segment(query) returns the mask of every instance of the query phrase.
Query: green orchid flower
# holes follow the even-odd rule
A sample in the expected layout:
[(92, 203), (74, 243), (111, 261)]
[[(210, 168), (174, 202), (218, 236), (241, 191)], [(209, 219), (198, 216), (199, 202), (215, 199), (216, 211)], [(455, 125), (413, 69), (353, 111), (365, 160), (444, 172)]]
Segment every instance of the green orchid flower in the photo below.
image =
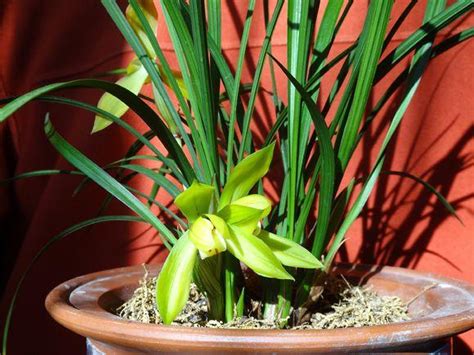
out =
[[(126, 69), (126, 75), (118, 80), (116, 84), (121, 86), (138, 95), (143, 87), (149, 80), (149, 76), (146, 70), (136, 56), (129, 64)], [(149, 57), (156, 61), (156, 55), (143, 27), (134, 10), (130, 4), (126, 10), (126, 19), (139, 39), (141, 43), (147, 52)], [(127, 112), (128, 108), (126, 104), (109, 93), (105, 93), (99, 100), (97, 107), (114, 115), (119, 118)], [(153, 0), (138, 0), (140, 7), (150, 26), (157, 35), (158, 14), (155, 6)], [(177, 131), (170, 113), (158, 91), (153, 86), (153, 94), (158, 110), (173, 131)], [(104, 129), (114, 122), (100, 115), (96, 115), (91, 133), (95, 133)], [(183, 78), (181, 72), (172, 70), (172, 74), (176, 81), (184, 97), (188, 97)], [(162, 71), (162, 66), (158, 63), (158, 67), (161, 79), (165, 85), (170, 86), (168, 78), (161, 75)]]
[(157, 281), (157, 306), (164, 323), (169, 324), (174, 320), (186, 303), (194, 265), (197, 255), (203, 259), (228, 251), (258, 275), (269, 278), (295, 280), (284, 266), (303, 268), (322, 268), (323, 264), (306, 249), (293, 241), (261, 229), (261, 221), (271, 212), (271, 201), (263, 195), (248, 194), (254, 186), (268, 171), (273, 155), (274, 146), (273, 144), (248, 156), (237, 165), (231, 173), (219, 199), (214, 186), (203, 184), (196, 181), (186, 190), (176, 197), (175, 204), (188, 220), (189, 228), (178, 240), (164, 264)]

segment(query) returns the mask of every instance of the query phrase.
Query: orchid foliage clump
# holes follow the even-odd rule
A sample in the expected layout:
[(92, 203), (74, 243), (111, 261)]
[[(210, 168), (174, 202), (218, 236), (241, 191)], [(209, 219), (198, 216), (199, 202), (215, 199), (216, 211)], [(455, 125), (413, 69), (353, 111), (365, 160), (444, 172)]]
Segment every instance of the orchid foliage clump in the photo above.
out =
[[(473, 1), (459, 0), (447, 6), (445, 0), (426, 1), (425, 16), (418, 28), (392, 50), (387, 46), (417, 2), (411, 0), (398, 18), (392, 20), (394, 0), (369, 2), (365, 19), (357, 40), (336, 54), (333, 44), (343, 23), (350, 17), (353, 1), (331, 0), (325, 5), (315, 0), (278, 0), (271, 2), (248, 1), (238, 57), (231, 66), (224, 56), (221, 43), (224, 26), (220, 0), (160, 0), (162, 19), (152, 0), (130, 0), (125, 14), (115, 0), (102, 0), (103, 5), (134, 52), (134, 57), (117, 83), (93, 78), (50, 84), (15, 98), (4, 99), (0, 112), (1, 122), (30, 101), (38, 100), (74, 106), (92, 113), (95, 117), (93, 132), (99, 132), (114, 122), (137, 140), (122, 159), (101, 167), (85, 156), (56, 131), (48, 116), (45, 121), (45, 132), (50, 142), (76, 170), (26, 172), (12, 179), (54, 174), (85, 175), (79, 189), (88, 181), (93, 181), (131, 209), (136, 216), (114, 216), (105, 214), (109, 199), (102, 205), (100, 216), (75, 225), (56, 236), (39, 252), (38, 257), (53, 243), (82, 228), (108, 221), (136, 221), (151, 224), (171, 252), (157, 281), (157, 305), (165, 323), (171, 323), (186, 301), (188, 284), (193, 280), (208, 297), (210, 318), (228, 321), (243, 314), (246, 302), (244, 271), (261, 275), (262, 288), (260, 298), (265, 319), (287, 318), (297, 308), (302, 316), (317, 299), (317, 285), (331, 269), (331, 265), (351, 226), (362, 210), (380, 174), (395, 174), (415, 181), (428, 188), (453, 215), (453, 207), (426, 182), (408, 172), (384, 171), (385, 152), (415, 94), (429, 60), (474, 35), (472, 27), (434, 44), (436, 34), (472, 10)], [(380, 111), (396, 92), (397, 105), (377, 148), (378, 153), (368, 176), (352, 176), (347, 167), (370, 126), (378, 120)], [(264, 69), (270, 73), (275, 116), (271, 130), (256, 133), (251, 127)], [(257, 4), (265, 7), (265, 32), (251, 82), (243, 84), (242, 77)], [(272, 35), (286, 5), (287, 49), (285, 66), (272, 53)], [(69, 88), (94, 88), (106, 92), (96, 105), (53, 95), (55, 91)], [(374, 87), (410, 55), (410, 65), (399, 72), (370, 110), (367, 103)], [(265, 185), (262, 180), (270, 167), (283, 180), (276, 188), (279, 195), (273, 207), (264, 195)], [(171, 39), (178, 68), (172, 68), (156, 36), (158, 26), (166, 26)], [(128, 110), (133, 111), (150, 129), (140, 133), (120, 117)], [(153, 182), (150, 190), (132, 188), (129, 183), (138, 174)], [(337, 67), (337, 74), (327, 95), (321, 95), (321, 81)], [(275, 80), (276, 68), (288, 79), (287, 89), (284, 93)], [(158, 197), (161, 192), (169, 194), (178, 210), (163, 205)], [(139, 93), (144, 85), (151, 85), (152, 98)], [(175, 221), (166, 225), (159, 217), (160, 212), (166, 214)], [(281, 163), (270, 166), (274, 154)], [(159, 139), (161, 149), (151, 142)], [(6, 330), (11, 317), (12, 306), (8, 316)]]

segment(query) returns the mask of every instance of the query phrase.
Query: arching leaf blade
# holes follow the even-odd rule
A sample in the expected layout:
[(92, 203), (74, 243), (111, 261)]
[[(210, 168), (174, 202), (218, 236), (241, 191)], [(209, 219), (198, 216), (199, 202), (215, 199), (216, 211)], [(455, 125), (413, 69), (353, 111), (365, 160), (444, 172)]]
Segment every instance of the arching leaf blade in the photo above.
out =
[(12, 298), (10, 302), (5, 321), (2, 340), (2, 354), (6, 355), (7, 353), (8, 337), (12, 318), (18, 296), (21, 290), (21, 288), (26, 278), (38, 260), (52, 245), (61, 240), (80, 230), (93, 225), (106, 222), (117, 221), (140, 222), (144, 222), (141, 218), (133, 216), (104, 216), (87, 220), (74, 225), (64, 230), (52, 238), (45, 244), (42, 247), (35, 255), (21, 276), (15, 288)]
[(153, 213), (122, 185), (116, 180), (65, 140), (62, 136), (57, 133), (48, 117), (45, 120), (45, 132), (49, 141), (63, 157), (79, 170), (96, 182), (100, 186), (110, 193), (116, 198), (149, 223), (163, 236), (167, 244), (177, 242), (173, 234)]

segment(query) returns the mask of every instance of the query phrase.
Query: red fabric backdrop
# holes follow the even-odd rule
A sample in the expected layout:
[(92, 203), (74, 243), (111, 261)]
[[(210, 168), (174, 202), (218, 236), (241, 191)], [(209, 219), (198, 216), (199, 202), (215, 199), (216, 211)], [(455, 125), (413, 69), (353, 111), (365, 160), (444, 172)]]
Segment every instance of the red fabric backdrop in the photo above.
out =
[[(382, 176), (363, 215), (351, 229), (343, 259), (368, 263), (383, 263), (434, 272), (474, 283), (473, 264), (473, 187), (474, 176), (472, 139), (474, 107), (473, 103), (474, 41), (468, 41), (432, 61), (405, 118), (387, 159), (387, 169), (404, 170), (424, 178), (443, 193), (459, 212), (465, 226), (450, 216), (432, 195), (413, 183), (396, 177)], [(130, 51), (97, 0), (70, 1), (54, 0), (5, 0), (0, 5), (0, 97), (18, 94), (47, 83), (81, 77), (123, 66), (130, 57)], [(85, 352), (83, 340), (55, 324), (44, 311), (43, 300), (48, 291), (58, 283), (84, 273), (131, 264), (160, 261), (164, 256), (164, 250), (152, 232), (142, 225), (117, 223), (97, 226), (58, 243), (40, 260), (28, 278), (19, 298), (11, 330), (11, 354), (63, 354), (66, 345), (69, 354)], [(48, 238), (74, 223), (94, 216), (104, 195), (95, 185), (89, 185), (77, 196), (70, 198), (80, 179), (70, 176), (54, 176), (31, 179), (0, 187), (0, 236), (2, 304), (2, 320), (14, 286), (29, 261)], [(106, 163), (121, 157), (133, 140), (116, 126), (92, 136), (88, 134), (94, 115), (66, 107), (36, 102), (29, 105), (0, 127), (0, 179), (36, 169), (65, 169), (70, 167), (46, 141), (42, 127), (45, 113), (49, 112), (58, 130), (82, 151), (99, 163)], [(224, 32), (223, 48), (230, 62), (235, 64), (247, 1), (223, 0)], [(243, 81), (248, 82), (255, 67), (260, 44), (264, 35), (262, 2), (258, 1)], [(350, 15), (351, 21), (344, 26), (337, 40), (336, 50), (343, 49), (354, 40), (361, 26), (368, 1), (356, 1)], [(253, 127), (264, 132), (271, 126), (273, 118), (270, 97), (262, 92)], [(352, 169), (362, 176), (367, 173), (375, 153), (366, 139), (354, 160)], [(422, 1), (407, 19), (391, 45), (396, 45), (421, 23), (424, 6)], [(273, 43), (276, 56), (284, 60), (286, 51), (284, 21), (280, 21)], [(393, 105), (387, 105), (370, 134), (374, 140), (386, 126), (386, 121), (393, 112)], [(96, 102), (101, 93), (89, 90), (71, 90), (64, 94), (92, 103)], [(456, 341), (458, 354), (474, 346), (474, 335), (471, 331)], [(473, 25), (473, 14), (441, 34), (439, 39)], [(164, 24), (160, 22), (159, 37), (164, 48), (171, 49)], [(373, 103), (388, 85), (384, 80), (374, 89)], [(111, 205), (110, 213), (126, 213), (126, 209), (117, 202)], [(399, 0), (394, 11), (400, 13), (409, 0)], [(322, 98), (328, 94), (329, 80), (323, 82)], [(128, 114), (127, 119), (139, 127), (144, 128), (136, 118)], [(270, 80), (266, 71), (262, 86), (270, 89)], [(286, 82), (280, 72), (278, 79), (283, 86)], [(337, 73), (336, 67), (329, 75), (331, 81)]]

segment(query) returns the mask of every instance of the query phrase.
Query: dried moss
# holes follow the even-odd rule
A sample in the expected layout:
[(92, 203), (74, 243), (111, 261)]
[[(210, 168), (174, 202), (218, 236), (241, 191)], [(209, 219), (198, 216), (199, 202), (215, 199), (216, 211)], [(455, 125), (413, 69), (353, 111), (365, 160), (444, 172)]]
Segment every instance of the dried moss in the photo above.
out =
[(331, 305), (331, 311), (327, 312), (318, 312), (313, 314), (309, 323), (301, 325), (297, 328), (306, 329), (329, 329), (381, 325), (409, 320), (407, 304), (402, 301), (399, 297), (391, 296), (380, 296), (370, 287), (364, 287), (356, 286), (346, 288), (341, 294), (341, 299), (336, 303)]
[(158, 324), (162, 322), (158, 311), (155, 305), (156, 304), (154, 294), (155, 292), (156, 278), (150, 278), (148, 272), (145, 267), (145, 275), (139, 282), (139, 286), (134, 292), (131, 298), (119, 307), (116, 310), (117, 315), (125, 319), (143, 322), (144, 323), (153, 323)]
[[(122, 318), (145, 323), (159, 324), (163, 323), (156, 306), (155, 296), (156, 282), (156, 277), (150, 278), (146, 269), (144, 277), (140, 280), (139, 285), (130, 299), (120, 306), (117, 310), (117, 314)], [(207, 322), (207, 316), (208, 312), (207, 305), (207, 301), (205, 297), (197, 288), (195, 284), (191, 284), (190, 295), (185, 307), (173, 324), (191, 327), (200, 326), (204, 326)]]
[[(173, 324), (190, 327), (229, 328), (238, 329), (279, 329), (284, 328), (297, 330), (302, 329), (328, 329), (380, 325), (408, 320), (408, 304), (403, 302), (399, 297), (378, 295), (371, 287), (352, 286), (341, 278), (327, 280), (324, 292), (319, 303), (319, 308), (317, 312), (313, 313), (309, 322), (295, 327), (288, 325), (287, 319), (272, 320), (258, 319), (250, 315), (239, 318), (227, 323), (208, 319), (206, 296), (200, 292), (193, 283), (191, 287), (189, 299), (185, 307)], [(139, 322), (160, 324), (162, 321), (156, 308), (155, 297), (156, 278), (150, 278), (146, 271), (144, 276), (131, 298), (117, 309), (117, 314), (122, 318)]]

